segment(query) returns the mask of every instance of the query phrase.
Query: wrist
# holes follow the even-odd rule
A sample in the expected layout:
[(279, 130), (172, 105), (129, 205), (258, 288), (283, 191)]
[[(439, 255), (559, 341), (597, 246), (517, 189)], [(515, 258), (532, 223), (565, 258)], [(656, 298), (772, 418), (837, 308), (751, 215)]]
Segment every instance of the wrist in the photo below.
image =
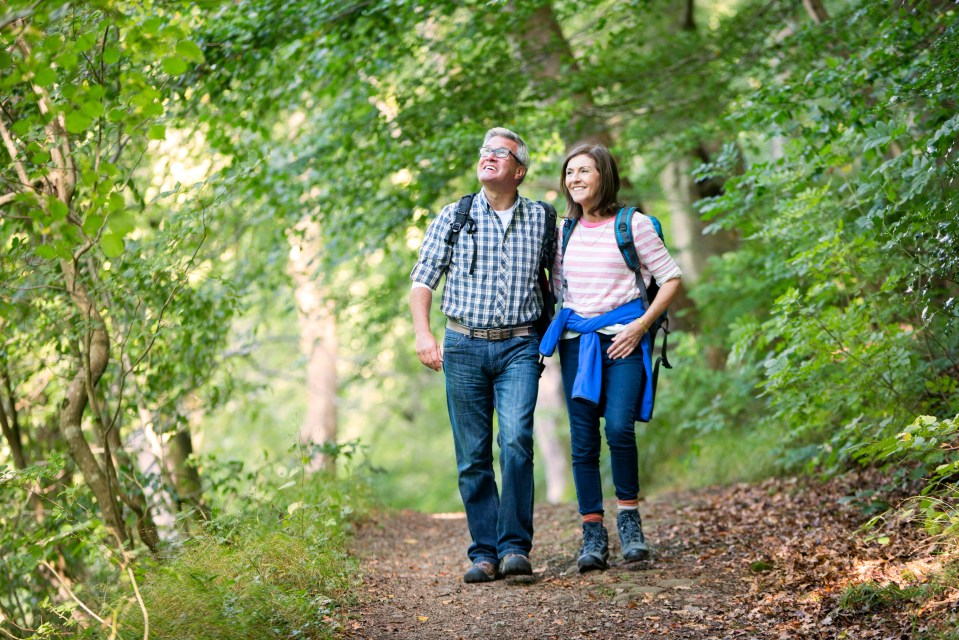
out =
[(643, 329), (644, 333), (648, 333), (650, 329), (649, 328), (649, 327), (643, 319), (642, 317), (638, 318), (637, 319), (637, 320)]

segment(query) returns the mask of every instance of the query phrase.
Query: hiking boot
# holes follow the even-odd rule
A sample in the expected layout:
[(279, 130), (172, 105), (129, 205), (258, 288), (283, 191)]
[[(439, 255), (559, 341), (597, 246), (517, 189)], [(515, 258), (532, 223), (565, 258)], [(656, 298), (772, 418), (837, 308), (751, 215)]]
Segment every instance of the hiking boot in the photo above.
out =
[(623, 510), (618, 513), (617, 520), (617, 527), (621, 543), (624, 560), (629, 562), (649, 559), (649, 550), (642, 529), (641, 519), (638, 510)]
[(582, 524), (583, 534), (582, 544), (579, 554), (577, 565), (580, 573), (592, 570), (603, 570), (608, 568), (609, 553), (608, 548), (608, 533), (602, 522), (585, 522)]
[(527, 557), (519, 554), (508, 554), (502, 560), (500, 566), (500, 573), (504, 576), (526, 576), (533, 575), (531, 563)]
[(472, 566), (464, 575), (463, 579), (465, 583), (478, 583), (495, 581), (499, 576), (497, 568), (493, 562), (487, 561), (477, 561)]

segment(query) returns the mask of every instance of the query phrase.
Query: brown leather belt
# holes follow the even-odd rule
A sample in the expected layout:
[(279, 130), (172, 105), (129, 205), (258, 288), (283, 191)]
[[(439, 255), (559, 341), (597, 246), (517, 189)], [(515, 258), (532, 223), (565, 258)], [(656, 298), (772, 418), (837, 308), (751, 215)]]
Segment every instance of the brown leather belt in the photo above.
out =
[(511, 327), (481, 329), (468, 327), (452, 320), (448, 320), (447, 327), (456, 332), (470, 336), (472, 338), (476, 338), (493, 341), (505, 340), (514, 337), (522, 337), (532, 335), (533, 333), (532, 325), (523, 325)]

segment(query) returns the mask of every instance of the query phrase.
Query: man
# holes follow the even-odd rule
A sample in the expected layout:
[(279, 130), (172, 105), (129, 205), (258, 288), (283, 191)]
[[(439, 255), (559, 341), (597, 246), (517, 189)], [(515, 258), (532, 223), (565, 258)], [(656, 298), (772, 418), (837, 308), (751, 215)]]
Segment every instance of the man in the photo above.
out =
[[(529, 558), (533, 533), (533, 415), (542, 367), (537, 352), (539, 338), (531, 324), (542, 314), (543, 300), (536, 277), (542, 263), (551, 265), (555, 247), (555, 215), (552, 209), (519, 196), (518, 189), (529, 167), (529, 152), (522, 138), (507, 129), (495, 128), (486, 132), (475, 171), (484, 188), (472, 200), (469, 219), (455, 242), (448, 242), (457, 204), (447, 205), (428, 227), (417, 262), (410, 276), (413, 282), (410, 300), (418, 357), (428, 368), (445, 371), (448, 408), (454, 440), (460, 488), (472, 541), (467, 553), (472, 565), (463, 577), (466, 583), (489, 582), (503, 576), (533, 574)], [(442, 349), (431, 331), (429, 318), (433, 292), (444, 273), (446, 278), (440, 307), (448, 319)], [(497, 413), (502, 495), (498, 491), (494, 476), (492, 446), (494, 409)]]

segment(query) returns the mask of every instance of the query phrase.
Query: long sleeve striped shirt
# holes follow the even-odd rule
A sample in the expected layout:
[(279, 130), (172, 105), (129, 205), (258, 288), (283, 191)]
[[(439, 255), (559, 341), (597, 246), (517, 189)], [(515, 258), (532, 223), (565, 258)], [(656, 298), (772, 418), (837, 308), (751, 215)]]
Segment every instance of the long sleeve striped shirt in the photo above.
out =
[(470, 214), (475, 222), (475, 231), (462, 230), (454, 247), (448, 246), (446, 239), (455, 215), (456, 203), (445, 206), (428, 227), (419, 254), (419, 258), (410, 275), (412, 281), (435, 289), (445, 273), (446, 281), (442, 296), (441, 310), (448, 318), (472, 328), (493, 328), (515, 326), (531, 323), (539, 317), (543, 307), (543, 299), (537, 283), (537, 274), (540, 264), (551, 264), (555, 243), (546, 241), (547, 224), (555, 226), (555, 217), (541, 204), (520, 196), (508, 226), (504, 229), (500, 218), (491, 208), (482, 191), (474, 197)]
[[(594, 223), (581, 219), (574, 228), (565, 251), (557, 251), (552, 273), (554, 290), (563, 285), (563, 304), (579, 316), (590, 318), (610, 311), (641, 296), (634, 274), (626, 264), (617, 246), (614, 230), (615, 215), (602, 222)], [(653, 278), (661, 285), (669, 280), (681, 277), (681, 270), (667, 250), (648, 217), (637, 212), (632, 218), (632, 234), (641, 265), (641, 273), (648, 288)]]

